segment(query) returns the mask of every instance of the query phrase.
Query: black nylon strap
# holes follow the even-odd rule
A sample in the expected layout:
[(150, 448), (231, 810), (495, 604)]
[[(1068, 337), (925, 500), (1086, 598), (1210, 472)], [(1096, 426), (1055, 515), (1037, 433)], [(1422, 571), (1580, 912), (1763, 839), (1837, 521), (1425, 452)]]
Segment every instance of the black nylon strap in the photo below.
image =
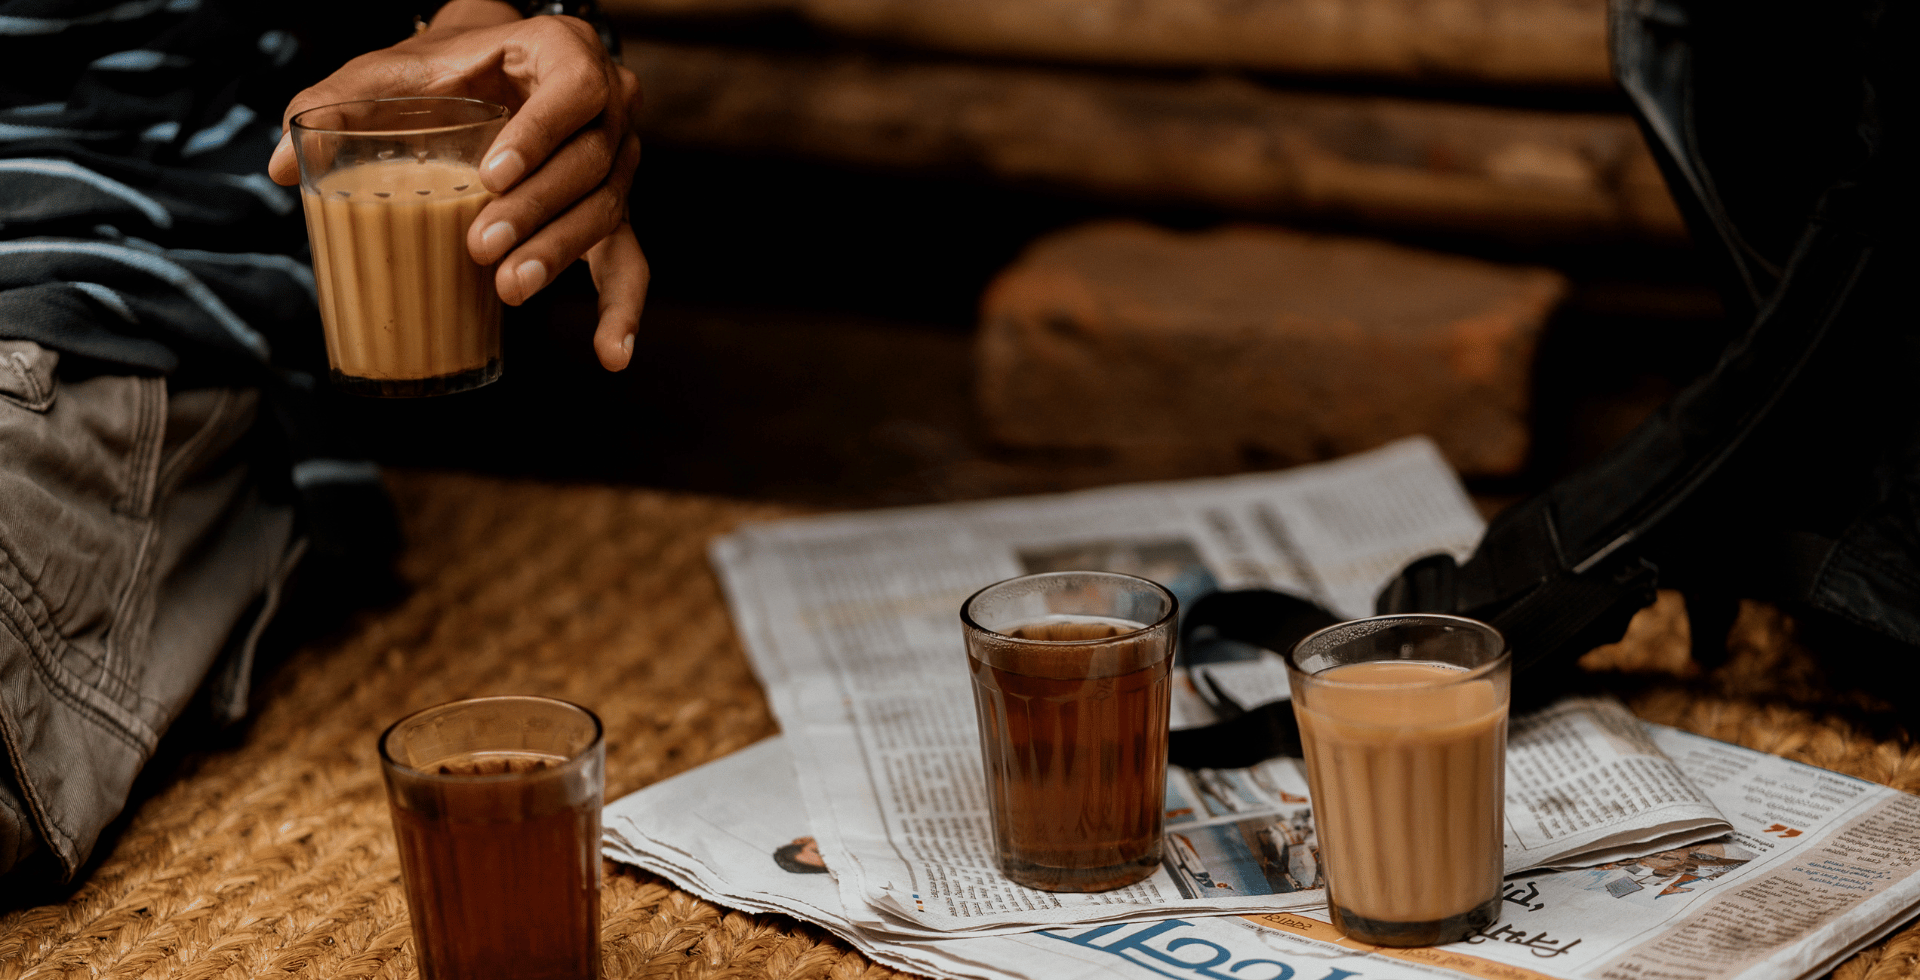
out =
[[(1181, 647), (1189, 652), (1197, 641), (1219, 637), (1253, 645), (1284, 655), (1300, 639), (1321, 628), (1338, 623), (1338, 617), (1305, 599), (1266, 589), (1211, 592), (1195, 600), (1182, 620)], [(1290, 702), (1279, 701), (1249, 708), (1217, 724), (1171, 732), (1169, 739), (1169, 763), (1188, 768), (1243, 768), (1278, 755), (1300, 755), (1299, 733)]]

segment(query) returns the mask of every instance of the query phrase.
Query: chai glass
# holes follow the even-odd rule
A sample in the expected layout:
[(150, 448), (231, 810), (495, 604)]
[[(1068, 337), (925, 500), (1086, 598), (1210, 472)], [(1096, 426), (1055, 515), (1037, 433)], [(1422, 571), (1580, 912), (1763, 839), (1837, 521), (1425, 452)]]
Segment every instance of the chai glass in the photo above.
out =
[(462, 700), (426, 709), (395, 722), (379, 741), (421, 977), (432, 980), (496, 976), (528, 980), (596, 980), (600, 975), (599, 924), (601, 815), (604, 773), (604, 741), (600, 720), (586, 708), (549, 698), (516, 696)]
[(1501, 901), (1505, 756), (1511, 662), (1504, 638), (1489, 625), (1461, 617), (1433, 614), (1378, 616), (1331, 626), (1302, 639), (1287, 657), (1294, 710), (1298, 720), (1332, 921), (1349, 937), (1381, 946), (1425, 946), (1456, 941), (1497, 921)]
[(1022, 576), (986, 587), (964, 602), (961, 613), (977, 711), (998, 867), (1014, 883), (1048, 891), (1091, 892), (1121, 887), (1149, 877), (1162, 861), (1171, 666), (1178, 606), (1173, 594), (1152, 581), (1118, 573), (1067, 571)]
[(478, 100), (447, 97), (418, 97), (347, 102), (305, 110), (291, 120), (332, 382), (349, 393), (388, 397), (439, 395), (481, 387), (501, 374), (500, 301), (494, 286), (494, 268), (473, 262), (466, 244), (469, 225), (494, 195), (480, 182), (478, 164), (508, 119), (507, 107)]

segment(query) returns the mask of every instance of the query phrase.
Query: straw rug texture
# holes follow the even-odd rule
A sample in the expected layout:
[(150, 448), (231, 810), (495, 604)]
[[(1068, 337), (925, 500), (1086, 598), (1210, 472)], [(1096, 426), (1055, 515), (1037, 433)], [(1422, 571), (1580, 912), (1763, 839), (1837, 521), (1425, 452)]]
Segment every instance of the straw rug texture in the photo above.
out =
[[(235, 744), (198, 752), (138, 808), (104, 860), (67, 901), (0, 914), (0, 979), (75, 977), (225, 980), (267, 976), (408, 978), (415, 973), (398, 869), (373, 742), (386, 724), (413, 709), (462, 696), (508, 692), (549, 694), (589, 705), (607, 722), (609, 799), (736, 750), (776, 730), (746, 663), (704, 556), (707, 541), (743, 521), (788, 513), (777, 507), (631, 489), (551, 485), (444, 474), (401, 474), (393, 482), (410, 543), (402, 569), (414, 592), (396, 606), (358, 619), (345, 633), (302, 650), (266, 682), (258, 714)], [(1782, 619), (1762, 606), (1748, 609), (1734, 635), (1735, 659), (1711, 675), (1690, 669), (1678, 596), (1638, 619), (1626, 643), (1590, 654), (1646, 717), (1912, 790), (1920, 789), (1920, 753), (1908, 741), (1877, 741), (1846, 703), (1823, 700)], [(872, 964), (825, 932), (778, 916), (749, 916), (707, 904), (649, 875), (609, 864), (603, 901), (604, 973), (612, 978), (885, 978), (905, 975)], [(1920, 930), (1910, 927), (1836, 970), (1842, 980), (1915, 978)]]

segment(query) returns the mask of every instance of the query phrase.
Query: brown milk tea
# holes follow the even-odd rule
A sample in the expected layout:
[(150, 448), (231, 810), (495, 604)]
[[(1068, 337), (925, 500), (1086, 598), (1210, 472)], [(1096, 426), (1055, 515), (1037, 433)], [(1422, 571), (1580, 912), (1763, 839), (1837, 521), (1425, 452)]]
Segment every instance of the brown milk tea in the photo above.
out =
[(1097, 891), (1129, 884), (1150, 875), (1161, 861), (1171, 661), (1163, 642), (1122, 640), (1111, 644), (1066, 647), (1019, 640), (1078, 641), (1119, 637), (1144, 629), (1146, 624), (1095, 616), (1056, 616), (1000, 630), (990, 646), (992, 664), (969, 654), (1001, 868), (1017, 883), (1045, 890)]
[(1398, 933), (1416, 937), (1426, 928), (1447, 929), (1465, 916), (1492, 922), (1487, 902), (1497, 905), (1503, 866), (1502, 839), (1507, 704), (1492, 681), (1448, 682), (1465, 672), (1449, 665), (1414, 661), (1378, 661), (1335, 667), (1315, 677), (1358, 687), (1315, 687), (1306, 703), (1295, 703), (1310, 780), (1312, 802), (1334, 914), (1373, 934)]
[(577, 780), (560, 771), (567, 759), (535, 752), (470, 752), (420, 767), (425, 772), (451, 776), (532, 775), (518, 780), (459, 779), (409, 783), (395, 800), (392, 814), (404, 875), (420, 973), (429, 980), (495, 976), (529, 980), (592, 980), (599, 977), (600, 794), (584, 798)]
[(467, 253), (467, 231), (477, 213), (495, 196), (484, 189), (473, 166), (444, 160), (400, 158), (353, 165), (327, 174), (302, 195), (313, 249), (315, 272), (329, 358), (337, 379), (401, 382), (497, 371), (500, 351), (500, 303), (493, 287), (493, 267), (477, 265)]

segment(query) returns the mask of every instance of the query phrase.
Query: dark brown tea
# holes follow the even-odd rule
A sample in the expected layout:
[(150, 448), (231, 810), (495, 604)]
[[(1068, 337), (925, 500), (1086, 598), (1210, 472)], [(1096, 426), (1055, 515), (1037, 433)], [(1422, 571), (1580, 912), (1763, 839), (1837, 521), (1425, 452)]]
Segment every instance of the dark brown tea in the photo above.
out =
[(467, 753), (418, 767), (422, 776), (392, 782), (393, 818), (406, 885), (420, 973), (431, 980), (498, 977), (519, 980), (591, 980), (599, 977), (600, 794), (597, 780), (589, 780), (560, 756), (519, 751)]
[(1105, 617), (1056, 616), (994, 631), (1000, 636), (973, 639), (969, 648), (1000, 866), (1014, 882), (1046, 890), (1098, 891), (1131, 883), (1151, 875), (1161, 861), (1171, 657), (1165, 629), (1142, 634), (1143, 624)]

